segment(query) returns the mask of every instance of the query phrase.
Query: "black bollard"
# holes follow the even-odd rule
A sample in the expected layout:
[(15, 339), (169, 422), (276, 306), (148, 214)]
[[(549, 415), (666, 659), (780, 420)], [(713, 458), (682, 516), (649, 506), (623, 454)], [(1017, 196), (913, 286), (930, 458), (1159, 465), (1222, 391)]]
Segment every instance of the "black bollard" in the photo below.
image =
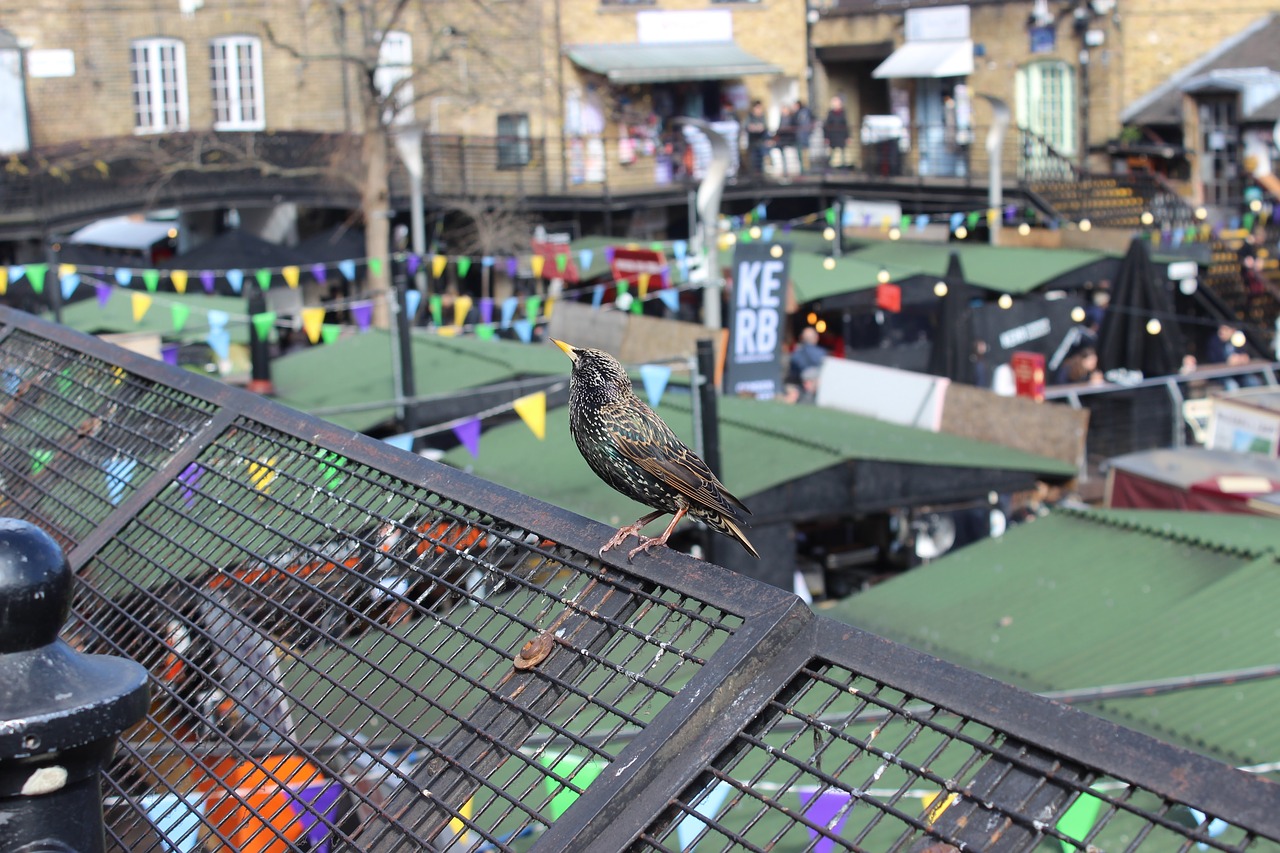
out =
[(57, 636), (70, 611), (73, 576), (61, 548), (46, 532), (24, 521), (0, 518), (0, 853), (96, 853), (105, 849), (100, 774), (113, 752), (119, 735), (146, 715), (149, 694), (146, 669), (127, 659), (78, 653)]

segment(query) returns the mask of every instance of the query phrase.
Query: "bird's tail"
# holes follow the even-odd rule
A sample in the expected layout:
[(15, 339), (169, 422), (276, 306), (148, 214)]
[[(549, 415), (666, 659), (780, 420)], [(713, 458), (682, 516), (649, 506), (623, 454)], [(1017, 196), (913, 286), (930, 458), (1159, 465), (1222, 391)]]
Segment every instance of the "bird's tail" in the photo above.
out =
[(755, 558), (759, 559), (760, 555), (750, 542), (741, 528), (732, 519), (725, 517), (715, 519), (721, 524), (716, 527), (723, 533), (733, 538), (741, 544), (747, 552), (751, 554)]

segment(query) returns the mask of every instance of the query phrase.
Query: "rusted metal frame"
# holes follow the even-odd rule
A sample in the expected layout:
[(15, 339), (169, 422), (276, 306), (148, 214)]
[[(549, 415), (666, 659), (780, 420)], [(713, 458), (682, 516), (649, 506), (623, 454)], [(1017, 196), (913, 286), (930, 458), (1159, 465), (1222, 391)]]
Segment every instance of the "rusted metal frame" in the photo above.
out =
[(782, 595), (748, 618), (708, 662), (619, 755), (609, 770), (598, 778), (536, 844), (535, 851), (623, 850), (645, 832), (659, 814), (671, 821), (683, 816), (669, 804), (704, 774), (705, 768), (727, 749), (745, 726), (750, 726), (792, 677), (812, 657), (812, 626), (816, 619), (808, 606), (794, 596)]
[[(557, 621), (558, 635), (549, 630), (542, 635), (554, 637), (554, 647), (548, 657), (527, 670), (513, 668), (490, 693), (490, 697), (471, 713), (468, 726), (456, 730), (431, 750), (436, 757), (424, 762), (407, 783), (401, 785), (390, 797), (383, 811), (387, 816), (413, 828), (419, 838), (434, 839), (460, 813), (463, 805), (481, 785), (481, 781), (504, 762), (546, 720), (565, 692), (542, 673), (571, 684), (589, 665), (580, 649), (599, 651), (617, 631), (594, 618), (598, 612), (621, 622), (639, 606), (639, 600), (621, 589), (592, 581)], [(381, 814), (366, 831), (374, 834), (368, 850), (381, 852), (400, 849), (401, 841), (388, 835)]]
[[(818, 646), (825, 659), (997, 731), (1009, 739), (1032, 745), (1058, 758), (1139, 787), (1167, 799), (1188, 805), (1213, 816), (1231, 815), (1229, 823), (1263, 838), (1280, 841), (1280, 789), (1274, 783), (1071, 707), (1051, 701), (844, 624), (821, 619)], [(1114, 806), (1184, 833), (1185, 828), (1098, 794)], [(1075, 788), (1066, 779), (1057, 782)]]

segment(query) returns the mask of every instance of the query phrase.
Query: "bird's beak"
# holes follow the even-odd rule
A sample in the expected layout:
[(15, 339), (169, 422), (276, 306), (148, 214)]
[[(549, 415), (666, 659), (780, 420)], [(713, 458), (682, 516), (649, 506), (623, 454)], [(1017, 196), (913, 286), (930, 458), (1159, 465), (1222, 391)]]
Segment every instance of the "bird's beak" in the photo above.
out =
[(551, 341), (576, 363), (577, 359), (577, 350), (572, 346), (562, 341), (555, 339), (551, 339)]

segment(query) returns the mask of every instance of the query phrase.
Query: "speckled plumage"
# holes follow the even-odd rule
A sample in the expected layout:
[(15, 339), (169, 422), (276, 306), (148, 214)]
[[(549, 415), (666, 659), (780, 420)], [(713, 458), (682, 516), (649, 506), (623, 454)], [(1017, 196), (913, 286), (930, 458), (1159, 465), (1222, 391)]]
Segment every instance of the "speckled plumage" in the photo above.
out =
[[(752, 556), (759, 556), (740, 528), (750, 511), (720, 483), (701, 458), (683, 443), (648, 405), (635, 395), (625, 369), (610, 355), (600, 350), (574, 347), (561, 341), (554, 341), (573, 361), (569, 407), (570, 433), (589, 467), (614, 490), (657, 510), (622, 529), (601, 549), (602, 553), (620, 544), (628, 535), (636, 535), (641, 544), (628, 555), (665, 544), (676, 523), (686, 513), (699, 519), (717, 531), (738, 541)], [(640, 535), (639, 528), (667, 512), (676, 516), (661, 536), (651, 538)]]

